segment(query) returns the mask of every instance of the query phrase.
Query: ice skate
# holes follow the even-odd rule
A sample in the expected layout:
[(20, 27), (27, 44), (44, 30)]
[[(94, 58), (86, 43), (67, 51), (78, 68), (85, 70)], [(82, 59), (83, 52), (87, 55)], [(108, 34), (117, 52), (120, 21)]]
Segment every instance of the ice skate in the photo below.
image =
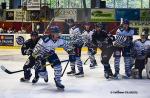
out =
[(21, 79), (20, 77), (20, 82), (27, 82), (31, 79), (25, 79), (23, 76)]
[(90, 64), (90, 69), (94, 69), (95, 67), (95, 65), (94, 64)]
[(44, 80), (47, 84), (48, 80), (48, 76), (45, 76), (44, 79)]
[(35, 77), (32, 81), (32, 83), (37, 83), (39, 79), (39, 77)]
[(68, 74), (66, 75), (70, 76), (74, 76), (75, 75), (75, 71), (70, 71), (66, 73)]
[(55, 83), (58, 90), (64, 90), (65, 86), (63, 84), (62, 85), (60, 81), (56, 81), (55, 77), (54, 79)]
[(84, 77), (84, 73), (83, 72), (79, 72), (74, 75), (77, 77)]
[(119, 73), (115, 73), (114, 75), (114, 79), (117, 80), (121, 80), (122, 78), (122, 77)]
[(107, 79), (109, 79), (109, 73), (106, 71), (104, 71), (104, 77)]

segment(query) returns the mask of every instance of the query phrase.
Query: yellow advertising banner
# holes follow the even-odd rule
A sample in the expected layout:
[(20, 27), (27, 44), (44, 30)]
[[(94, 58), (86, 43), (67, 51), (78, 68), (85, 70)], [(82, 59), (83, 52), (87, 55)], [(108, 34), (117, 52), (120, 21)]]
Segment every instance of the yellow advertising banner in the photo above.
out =
[[(59, 9), (61, 10), (55, 9), (54, 12), (56, 13), (55, 17), (55, 21), (64, 21), (66, 19), (74, 19), (76, 22), (77, 18), (77, 9)], [(57, 13), (57, 11), (58, 11), (58, 12)]]
[(26, 21), (26, 11), (20, 10), (15, 10), (14, 13), (14, 21), (18, 21), (23, 22), (21, 21)]

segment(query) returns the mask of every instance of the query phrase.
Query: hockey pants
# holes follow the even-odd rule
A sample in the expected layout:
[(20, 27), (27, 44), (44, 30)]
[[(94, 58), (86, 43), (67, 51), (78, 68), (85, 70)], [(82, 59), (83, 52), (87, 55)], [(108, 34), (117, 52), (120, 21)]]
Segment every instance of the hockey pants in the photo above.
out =
[[(131, 76), (131, 72), (132, 62), (131, 60), (133, 59), (130, 57), (124, 57), (125, 69), (125, 74), (129, 77)], [(114, 61), (115, 65), (114, 68), (115, 66), (115, 73), (118, 73), (119, 75), (120, 65), (120, 57), (115, 57), (115, 61), (114, 59), (115, 63)]]
[(24, 73), (24, 78), (26, 79), (30, 79), (30, 78), (32, 74), (31, 73), (31, 69), (35, 64), (35, 59), (31, 56), (30, 55), (23, 67)]

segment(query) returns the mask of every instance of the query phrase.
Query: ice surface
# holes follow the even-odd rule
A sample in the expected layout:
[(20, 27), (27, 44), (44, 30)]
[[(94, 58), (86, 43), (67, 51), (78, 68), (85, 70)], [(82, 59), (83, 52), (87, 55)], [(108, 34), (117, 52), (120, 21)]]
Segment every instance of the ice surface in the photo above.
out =
[[(87, 65), (84, 65), (85, 77), (82, 78), (70, 77), (65, 74), (62, 78), (62, 82), (65, 86), (65, 90), (63, 91), (58, 91), (55, 86), (53, 78), (54, 77), (53, 73), (53, 69), (49, 66), (47, 67), (49, 74), (49, 82), (45, 83), (43, 79), (40, 79), (38, 83), (33, 85), (31, 82), (25, 83), (21, 83), (19, 80), (23, 75), (22, 71), (21, 73), (11, 74), (11, 75), (4, 72), (0, 69), (0, 98), (150, 98), (150, 80), (148, 79), (137, 80), (133, 79), (111, 80), (109, 81), (104, 78), (103, 73), (103, 67), (100, 62), (100, 53), (99, 53), (95, 55), (98, 63), (98, 67), (95, 69), (90, 69), (89, 66), (89, 62), (88, 60)], [(14, 50), (0, 50), (0, 65), (3, 65), (10, 70), (18, 70), (22, 69), (23, 65), (25, 62), (27, 58), (27, 56), (23, 56), (20, 54), (20, 50), (12, 49)], [(64, 60), (69, 57), (63, 52), (58, 52), (59, 56), (61, 60)], [(82, 58), (84, 62), (88, 57), (86, 53), (84, 51)], [(124, 63), (121, 63), (121, 74), (124, 74)], [(113, 70), (113, 57), (110, 62)], [(122, 92), (126, 92), (125, 93), (119, 94), (121, 93), (113, 93), (118, 91)], [(66, 63), (61, 64), (62, 65), (64, 69)], [(68, 66), (67, 71), (71, 70), (70, 69), (70, 66)], [(145, 77), (146, 79), (145, 69), (143, 73)], [(129, 91), (137, 92), (135, 93), (127, 93), (127, 92), (131, 92)], [(31, 80), (33, 79), (34, 74), (33, 75)], [(33, 70), (32, 73), (34, 73), (35, 72)]]

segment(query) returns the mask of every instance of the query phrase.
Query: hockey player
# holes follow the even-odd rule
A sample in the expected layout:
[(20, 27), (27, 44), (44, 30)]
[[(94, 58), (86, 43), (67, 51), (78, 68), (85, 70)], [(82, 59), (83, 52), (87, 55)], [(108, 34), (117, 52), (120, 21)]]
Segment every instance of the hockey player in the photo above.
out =
[(114, 39), (114, 37), (106, 32), (103, 27), (102, 23), (96, 23), (95, 28), (95, 30), (92, 36), (92, 40), (95, 45), (99, 48), (100, 48), (102, 52), (101, 53), (101, 59), (102, 57), (101, 62), (103, 64), (104, 68), (104, 75), (106, 79), (107, 79), (113, 76), (113, 74), (110, 66), (109, 61), (113, 53), (113, 43), (112, 43)]
[(120, 62), (121, 52), (123, 57), (124, 57), (125, 67), (125, 78), (130, 78), (131, 74), (132, 60), (132, 56), (131, 58), (132, 54), (133, 45), (132, 38), (133, 40), (134, 31), (133, 29), (129, 27), (129, 22), (126, 18), (123, 22), (122, 26), (121, 24), (122, 27), (117, 30), (116, 35), (116, 39), (114, 43), (115, 50), (114, 53), (114, 59), (115, 57), (114, 61), (115, 73), (114, 75), (115, 79), (120, 79), (121, 77), (119, 73), (120, 67)]
[[(28, 59), (24, 65), (23, 67), (24, 73), (24, 77), (19, 80), (22, 82), (24, 82), (29, 81), (31, 76), (32, 76), (31, 72), (31, 68), (35, 65), (35, 60), (33, 56), (31, 55), (35, 46), (37, 43), (40, 37), (39, 37), (37, 32), (33, 31), (35, 32), (31, 32), (31, 39), (29, 39), (26, 41), (25, 42), (22, 46), (21, 49), (22, 55), (29, 55)], [(32, 83), (35, 83), (35, 78), (38, 79), (39, 78), (38, 73), (39, 72), (35, 71), (35, 77), (32, 81)], [(45, 80), (43, 81), (48, 82), (48, 76), (43, 79)], [(44, 61), (43, 59), (42, 64), (45, 65), (45, 60)], [(46, 68), (45, 69), (46, 71)]]
[(82, 34), (83, 40), (84, 40), (84, 44), (87, 48), (88, 46), (88, 53), (90, 61), (91, 62), (90, 67), (91, 69), (95, 68), (96, 65), (97, 67), (97, 63), (94, 55), (96, 54), (97, 50), (96, 46), (93, 45), (92, 40), (92, 34), (95, 33), (91, 30), (90, 29), (91, 25), (90, 27), (91, 24), (89, 23), (85, 23), (84, 26), (84, 30)]
[[(83, 77), (84, 75), (84, 74), (81, 58), (81, 49), (84, 43), (83, 41), (81, 32), (79, 27), (76, 25), (75, 24), (73, 19), (68, 19), (68, 24), (70, 27), (70, 32), (69, 30), (71, 38), (71, 42), (75, 48), (74, 49), (74, 50), (76, 57), (75, 56), (76, 60), (71, 62), (70, 61), (71, 71), (66, 73), (68, 74), (66, 75), (71, 75), (69, 76), (75, 75), (77, 77)], [(77, 65), (78, 71), (76, 74), (75, 65), (76, 63)]]
[[(32, 55), (36, 58), (36, 62), (39, 62), (40, 63), (43, 58), (47, 59), (50, 64), (52, 64), (52, 68), (54, 68), (54, 77), (55, 75), (54, 79), (56, 86), (59, 89), (64, 89), (64, 85), (61, 82), (61, 78), (62, 68), (61, 63), (56, 53), (55, 52), (55, 48), (62, 47), (69, 53), (72, 51), (73, 51), (73, 49), (69, 43), (64, 40), (60, 38), (60, 28), (57, 26), (53, 26), (50, 28), (51, 34), (49, 35), (43, 36), (38, 42), (34, 49), (33, 53)], [(44, 75), (43, 70), (43, 66), (40, 66), (42, 64), (39, 64), (39, 66), (37, 64), (37, 70), (39, 71), (39, 75)]]
[[(142, 79), (142, 72), (145, 67), (146, 62), (147, 64), (147, 59), (148, 53), (150, 49), (150, 40), (148, 38), (148, 32), (144, 31), (140, 34), (140, 39), (135, 40), (133, 46), (135, 47), (133, 49), (135, 50), (133, 51), (134, 55), (133, 55), (135, 59), (135, 68), (133, 68), (133, 72), (134, 70), (135, 72), (132, 73), (134, 74), (133, 77), (137, 78)], [(134, 76), (136, 71), (136, 70), (137, 68), (137, 72), (138, 76)]]

